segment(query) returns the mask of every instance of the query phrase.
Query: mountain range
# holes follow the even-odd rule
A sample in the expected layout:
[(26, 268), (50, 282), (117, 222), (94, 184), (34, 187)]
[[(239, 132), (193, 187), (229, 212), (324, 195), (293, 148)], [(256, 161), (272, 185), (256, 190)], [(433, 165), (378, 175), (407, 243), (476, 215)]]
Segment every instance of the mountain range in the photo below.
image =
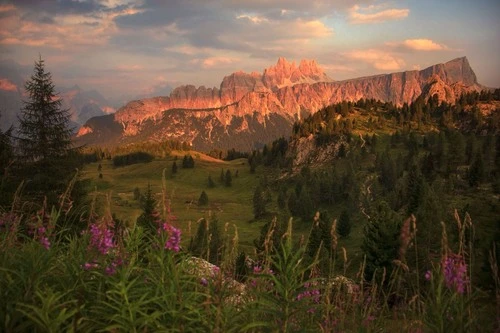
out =
[(249, 150), (289, 133), (294, 122), (328, 105), (343, 101), (356, 101), (362, 98), (385, 101), (400, 106), (413, 101), (421, 95), (425, 98), (437, 95), (438, 99), (453, 104), (463, 92), (482, 90), (484, 87), (477, 82), (477, 78), (466, 57), (462, 57), (423, 69), (337, 81), (330, 79), (314, 60), (302, 60), (298, 65), (280, 57), (276, 64), (259, 73), (236, 72), (223, 78), (219, 88), (196, 87), (192, 85), (177, 86), (169, 95), (131, 101), (112, 114), (91, 118), (78, 131), (77, 140), (82, 143), (114, 144), (135, 142), (147, 140), (158, 141), (173, 139), (188, 142), (197, 150), (209, 150), (213, 148)]

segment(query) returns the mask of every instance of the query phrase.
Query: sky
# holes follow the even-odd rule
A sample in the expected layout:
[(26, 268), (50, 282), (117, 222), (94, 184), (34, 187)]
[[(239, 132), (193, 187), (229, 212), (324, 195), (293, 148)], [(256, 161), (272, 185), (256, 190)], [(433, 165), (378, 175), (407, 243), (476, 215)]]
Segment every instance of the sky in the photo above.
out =
[[(0, 60), (13, 60), (25, 68), (31, 68), (40, 54), (58, 87), (78, 85), (84, 89), (95, 89), (111, 100), (130, 99), (140, 95), (160, 93), (168, 86), (189, 84), (219, 87), (223, 77), (236, 71), (259, 72), (276, 63), (279, 56), (298, 63), (302, 59), (315, 59), (334, 80), (423, 68), (466, 55), (481, 84), (492, 87), (500, 86), (500, 0), (402, 0), (398, 1), (348, 0), (81, 0), (0, 0)], [(0, 89), (13, 89), (16, 84), (3, 77), (0, 71)]]

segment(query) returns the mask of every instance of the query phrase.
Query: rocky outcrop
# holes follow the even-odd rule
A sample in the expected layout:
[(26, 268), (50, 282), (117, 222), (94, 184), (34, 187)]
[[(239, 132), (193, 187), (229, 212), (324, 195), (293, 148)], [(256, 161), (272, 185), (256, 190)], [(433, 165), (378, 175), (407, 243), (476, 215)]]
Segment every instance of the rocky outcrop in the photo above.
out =
[[(422, 94), (428, 98), (437, 94), (440, 101), (454, 103), (460, 94), (467, 91), (482, 89), (467, 59), (463, 57), (445, 63), (432, 66), (420, 71), (410, 71), (339, 81), (332, 81), (314, 60), (302, 60), (298, 66), (281, 57), (276, 64), (264, 70), (262, 74), (237, 72), (225, 77), (219, 88), (208, 88), (189, 85), (179, 87), (172, 91), (170, 96), (151, 98), (130, 102), (115, 113), (114, 120), (122, 129), (122, 138), (151, 139), (174, 138), (190, 141), (198, 150), (206, 147), (231, 148), (252, 148), (262, 140), (270, 137), (262, 133), (287, 134), (293, 122), (328, 105), (343, 101), (355, 101), (364, 98), (386, 101), (399, 106), (413, 101)], [(85, 142), (95, 133), (95, 129), (86, 124), (80, 135)], [(228, 143), (222, 142), (231, 133), (239, 138), (230, 138)], [(235, 145), (244, 136), (244, 146)], [(271, 129), (269, 123), (270, 118), (272, 125), (281, 127)], [(172, 124), (183, 127), (174, 128)], [(250, 143), (252, 135), (256, 138)], [(100, 122), (93, 121), (94, 126)]]

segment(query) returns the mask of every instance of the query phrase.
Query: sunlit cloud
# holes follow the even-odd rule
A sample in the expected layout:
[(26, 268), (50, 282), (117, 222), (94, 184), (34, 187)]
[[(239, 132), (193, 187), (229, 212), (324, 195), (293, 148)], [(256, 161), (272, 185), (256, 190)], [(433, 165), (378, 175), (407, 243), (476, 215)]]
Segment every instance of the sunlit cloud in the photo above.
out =
[(410, 49), (421, 51), (434, 51), (447, 50), (450, 48), (444, 44), (440, 44), (433, 41), (429, 39), (407, 39), (401, 44)]
[(258, 24), (263, 22), (268, 21), (268, 19), (264, 17), (255, 16), (249, 15), (240, 15), (235, 18), (240, 19), (246, 19), (250, 21), (255, 24)]
[(348, 58), (355, 60), (359, 60), (372, 65), (375, 69), (382, 70), (398, 70), (402, 68), (405, 64), (404, 60), (393, 55), (387, 52), (382, 51), (375, 49), (369, 49), (367, 50), (358, 50), (345, 53)]
[(133, 65), (121, 64), (123, 65), (120, 65), (116, 66), (116, 70), (120, 71), (131, 72), (137, 71), (141, 71), (145, 68), (143, 66), (135, 64)]
[(5, 4), (7, 5), (0, 5), (0, 13), (3, 13), (15, 10), (16, 9), (14, 5), (10, 4)]
[(3, 78), (0, 78), (0, 90), (7, 91), (16, 92), (18, 91), (18, 87), (13, 83), (7, 79)]
[(205, 69), (209, 69), (213, 68), (222, 67), (236, 63), (240, 61), (240, 59), (234, 57), (218, 56), (213, 56), (201, 59), (200, 58), (196, 58), (191, 61), (192, 64), (198, 65)]
[(355, 72), (355, 70), (353, 67), (344, 65), (330, 64), (321, 64), (321, 68), (322, 68), (325, 70), (339, 72)]
[(406, 18), (409, 14), (410, 10), (405, 8), (406, 9), (397, 9), (393, 8), (381, 10), (381, 6), (376, 6), (360, 7), (359, 5), (355, 5), (349, 9), (348, 14), (348, 18), (350, 23), (356, 24), (360, 24), (379, 23), (392, 20), (400, 20)]

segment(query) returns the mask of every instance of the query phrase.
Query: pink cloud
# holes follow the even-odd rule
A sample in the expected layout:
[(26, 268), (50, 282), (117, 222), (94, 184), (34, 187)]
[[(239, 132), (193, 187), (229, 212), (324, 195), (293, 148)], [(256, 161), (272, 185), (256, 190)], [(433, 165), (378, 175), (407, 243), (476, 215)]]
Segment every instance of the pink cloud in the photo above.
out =
[(445, 50), (449, 49), (446, 45), (440, 44), (437, 43), (429, 39), (406, 39), (402, 44), (406, 47), (410, 49), (422, 51), (434, 51)]
[(16, 92), (18, 91), (18, 89), (16, 85), (7, 79), (1, 78), (0, 79), (0, 90)]
[(129, 72), (134, 71), (140, 71), (144, 69), (144, 67), (140, 65), (134, 64), (136, 65), (132, 65), (122, 64), (124, 65), (119, 65), (115, 68), (118, 69), (116, 70)]
[(201, 64), (203, 68), (210, 68), (217, 67), (221, 65), (233, 64), (234, 63), (238, 61), (239, 59), (231, 57), (217, 56), (213, 56), (215, 57), (210, 57), (206, 58), (201, 61)]
[(352, 59), (359, 60), (372, 65), (376, 69), (389, 71), (401, 69), (405, 64), (404, 60), (393, 55), (387, 52), (382, 51), (374, 49), (370, 49), (366, 50), (358, 50), (349, 52), (344, 55)]
[(358, 24), (379, 23), (391, 20), (398, 20), (406, 18), (409, 14), (410, 10), (408, 9), (396, 9), (394, 8), (376, 11), (381, 6), (370, 6), (362, 8), (358, 5), (355, 5), (349, 9), (348, 14), (349, 22), (354, 24)]

